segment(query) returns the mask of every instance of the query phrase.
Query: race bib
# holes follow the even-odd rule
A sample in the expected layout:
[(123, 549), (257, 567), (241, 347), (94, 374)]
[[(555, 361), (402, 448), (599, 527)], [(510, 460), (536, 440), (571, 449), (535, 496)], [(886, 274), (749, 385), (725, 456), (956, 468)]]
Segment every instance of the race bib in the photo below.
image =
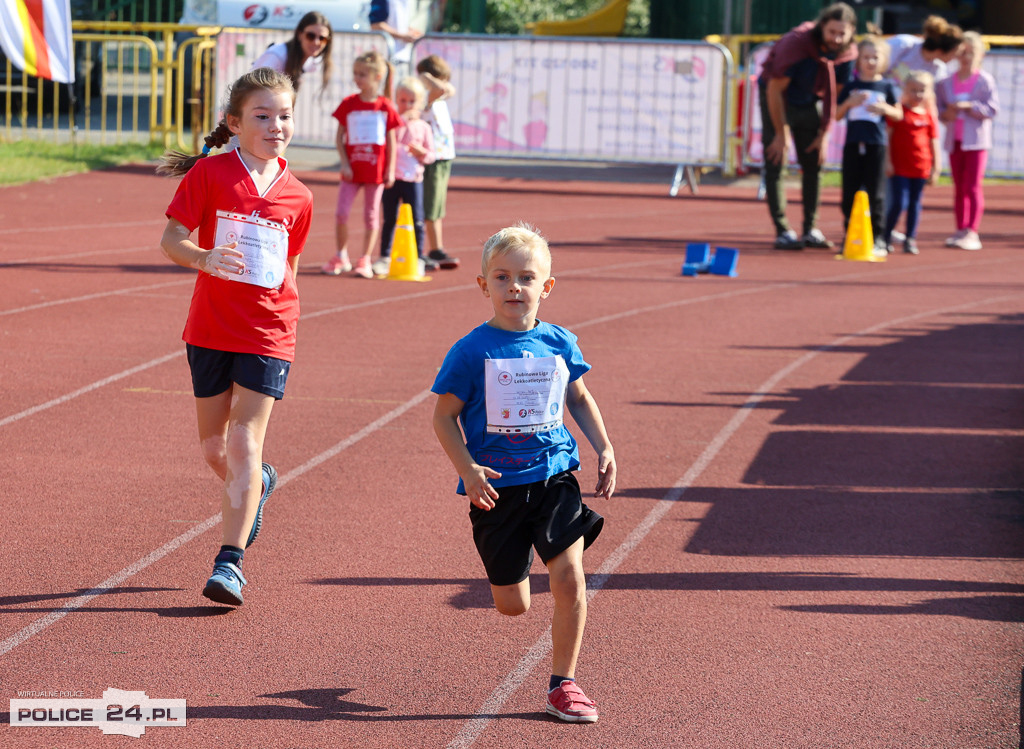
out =
[(229, 276), (231, 280), (269, 288), (278, 288), (284, 282), (288, 248), (288, 234), (286, 228), (281, 224), (257, 217), (218, 210), (215, 242), (217, 246), (236, 242), (238, 250), (243, 253), (244, 272), (237, 276)]
[(882, 119), (881, 115), (870, 112), (867, 107), (880, 102), (884, 101), (884, 93), (877, 91), (867, 91), (868, 96), (862, 104), (850, 109), (848, 113), (848, 120), (853, 121), (858, 120), (879, 123)]
[(347, 120), (347, 141), (349, 145), (384, 145), (386, 132), (386, 113), (378, 111), (357, 111), (348, 113)]
[(570, 372), (561, 355), (537, 358), (489, 359), (485, 361), (485, 390), (488, 433), (507, 434), (528, 434), (549, 431), (562, 425), (565, 396)]

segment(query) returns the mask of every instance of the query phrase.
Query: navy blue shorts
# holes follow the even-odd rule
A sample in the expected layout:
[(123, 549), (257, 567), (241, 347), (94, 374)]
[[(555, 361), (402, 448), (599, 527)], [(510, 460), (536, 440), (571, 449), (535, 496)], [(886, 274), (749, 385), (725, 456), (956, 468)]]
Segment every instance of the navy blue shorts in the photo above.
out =
[(212, 397), (224, 393), (235, 383), (245, 388), (279, 400), (283, 398), (285, 386), (291, 364), (287, 361), (268, 356), (220, 351), (186, 344), (187, 356), (191, 370), (194, 395), (198, 398)]
[(517, 584), (527, 578), (534, 559), (534, 548), (546, 564), (571, 546), (582, 536), (585, 548), (590, 546), (600, 533), (604, 522), (604, 518), (583, 504), (579, 485), (572, 472), (566, 471), (534, 483), (498, 488), (499, 497), (490, 511), (471, 505), (470, 512), (475, 543), (491, 584), (501, 586)]

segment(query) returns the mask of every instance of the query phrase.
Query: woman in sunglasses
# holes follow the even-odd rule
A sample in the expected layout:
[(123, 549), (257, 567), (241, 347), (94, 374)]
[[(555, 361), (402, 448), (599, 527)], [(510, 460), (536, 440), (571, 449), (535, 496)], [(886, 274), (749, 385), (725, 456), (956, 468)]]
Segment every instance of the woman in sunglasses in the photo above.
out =
[(296, 91), (298, 91), (303, 73), (312, 71), (319, 67), (321, 72), (321, 91), (325, 91), (331, 75), (331, 52), (332, 28), (328, 19), (320, 11), (307, 12), (300, 20), (290, 41), (270, 45), (253, 64), (253, 68), (269, 67), (285, 74), (290, 78)]

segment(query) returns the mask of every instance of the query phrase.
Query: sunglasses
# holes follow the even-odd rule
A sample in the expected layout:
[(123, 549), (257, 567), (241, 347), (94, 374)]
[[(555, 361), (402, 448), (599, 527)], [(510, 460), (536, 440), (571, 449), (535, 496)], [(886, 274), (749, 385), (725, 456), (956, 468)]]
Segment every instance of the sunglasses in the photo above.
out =
[(318, 35), (312, 32), (307, 31), (303, 33), (307, 40), (311, 42), (316, 42), (325, 43), (330, 40), (330, 36)]

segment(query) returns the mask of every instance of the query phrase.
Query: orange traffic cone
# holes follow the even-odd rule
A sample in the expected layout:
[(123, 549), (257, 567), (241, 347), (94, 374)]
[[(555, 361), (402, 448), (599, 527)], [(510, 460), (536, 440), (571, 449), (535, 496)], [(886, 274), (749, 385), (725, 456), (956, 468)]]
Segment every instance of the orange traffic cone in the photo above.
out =
[(392, 245), (390, 268), (386, 280), (419, 281), (429, 281), (431, 277), (425, 276), (419, 260), (413, 227), (413, 218), (410, 204), (402, 203), (400, 207)]
[(861, 190), (856, 193), (848, 224), (842, 255), (842, 259), (870, 262), (882, 262), (886, 258), (876, 256), (874, 252), (874, 240), (867, 192)]

